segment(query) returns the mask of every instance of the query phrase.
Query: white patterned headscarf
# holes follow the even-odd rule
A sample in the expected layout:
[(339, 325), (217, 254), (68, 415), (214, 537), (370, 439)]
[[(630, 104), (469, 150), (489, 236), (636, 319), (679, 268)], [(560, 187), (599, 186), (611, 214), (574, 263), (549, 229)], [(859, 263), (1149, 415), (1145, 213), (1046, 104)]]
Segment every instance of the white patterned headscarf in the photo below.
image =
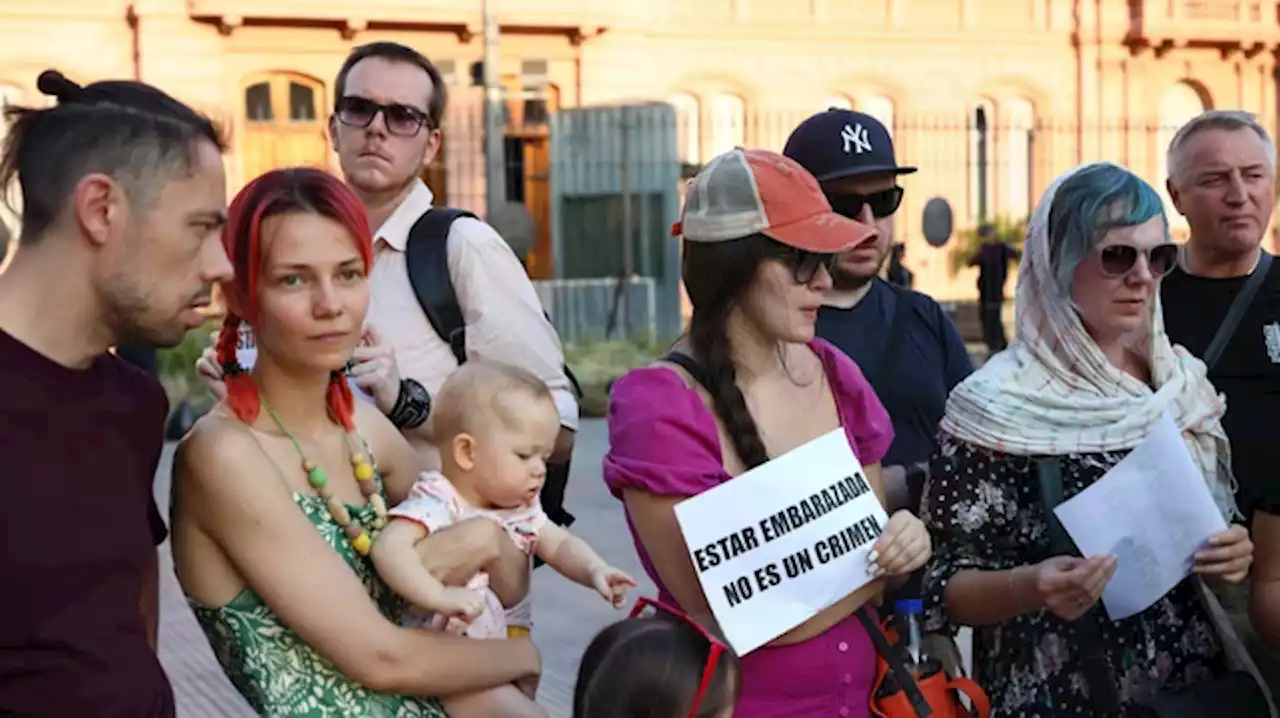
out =
[(1208, 380), (1206, 366), (1181, 347), (1173, 347), (1164, 329), (1158, 287), (1144, 323), (1128, 340), (1132, 349), (1149, 361), (1154, 389), (1113, 365), (1090, 337), (1051, 265), (1050, 212), (1057, 191), (1067, 178), (1093, 164), (1080, 166), (1058, 178), (1044, 194), (1030, 222), (1018, 278), (1015, 305), (1015, 341), (952, 391), (940, 429), (964, 442), (1015, 455), (1058, 455), (1128, 450), (1139, 444), (1167, 410), (1172, 415), (1220, 510), (1229, 522), (1237, 516), (1227, 437), (1220, 423), (1226, 404)]

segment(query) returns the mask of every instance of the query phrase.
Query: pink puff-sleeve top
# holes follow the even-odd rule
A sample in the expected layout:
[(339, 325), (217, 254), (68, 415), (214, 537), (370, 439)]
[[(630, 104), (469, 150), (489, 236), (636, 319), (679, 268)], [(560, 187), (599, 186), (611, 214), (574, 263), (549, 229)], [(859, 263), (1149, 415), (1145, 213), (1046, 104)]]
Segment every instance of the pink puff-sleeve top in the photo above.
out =
[[(604, 479), (614, 497), (620, 498), (627, 489), (665, 496), (682, 497), (696, 495), (731, 479), (723, 466), (721, 445), (714, 416), (682, 376), (666, 367), (648, 367), (634, 370), (618, 380), (612, 388), (608, 419), (610, 447), (603, 464)], [(803, 643), (758, 649), (742, 658), (742, 696), (734, 718), (799, 718), (811, 716), (867, 716), (869, 693), (875, 667), (875, 650), (856, 618), (852, 615), (823, 634)], [(808, 345), (821, 360), (834, 396), (840, 422), (859, 461), (865, 465), (880, 463), (894, 436), (889, 416), (855, 362), (825, 341), (815, 340)], [(676, 602), (660, 578), (628, 515), (627, 520), (642, 564), (665, 602)]]

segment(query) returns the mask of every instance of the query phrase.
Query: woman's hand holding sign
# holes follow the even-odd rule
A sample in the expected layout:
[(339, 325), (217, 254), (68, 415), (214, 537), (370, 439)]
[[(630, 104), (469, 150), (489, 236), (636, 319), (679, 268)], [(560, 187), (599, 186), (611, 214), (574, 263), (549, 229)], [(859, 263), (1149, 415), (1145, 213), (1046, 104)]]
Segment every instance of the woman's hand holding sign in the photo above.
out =
[(931, 538), (922, 521), (908, 510), (899, 510), (890, 517), (884, 532), (879, 538), (868, 555), (868, 562), (875, 567), (874, 571), (877, 576), (898, 576), (910, 574), (924, 565), (931, 556)]

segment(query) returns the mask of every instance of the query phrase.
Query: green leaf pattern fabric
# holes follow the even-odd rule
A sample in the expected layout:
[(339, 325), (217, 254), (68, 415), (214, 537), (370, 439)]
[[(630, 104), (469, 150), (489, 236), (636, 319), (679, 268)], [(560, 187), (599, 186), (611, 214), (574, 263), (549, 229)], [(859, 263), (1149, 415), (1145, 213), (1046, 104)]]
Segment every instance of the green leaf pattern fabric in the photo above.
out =
[[(248, 702), (264, 718), (448, 718), (437, 700), (378, 694), (340, 673), (329, 661), (315, 652), (264, 603), (256, 592), (248, 587), (222, 608), (210, 608), (191, 602), (192, 609), (225, 673)], [(382, 614), (395, 621), (400, 611), (398, 599), (377, 577), (371, 561), (355, 552), (340, 526), (330, 517), (323, 498), (294, 492), (293, 498), (321, 535), (357, 575)], [(374, 535), (374, 512), (370, 506), (347, 506), (353, 520)]]

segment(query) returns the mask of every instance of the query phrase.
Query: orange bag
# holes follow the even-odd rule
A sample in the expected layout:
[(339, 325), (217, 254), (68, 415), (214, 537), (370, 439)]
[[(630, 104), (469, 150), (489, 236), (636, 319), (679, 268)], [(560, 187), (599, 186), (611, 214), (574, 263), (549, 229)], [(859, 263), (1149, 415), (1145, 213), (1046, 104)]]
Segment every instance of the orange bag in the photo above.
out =
[[(903, 646), (899, 642), (897, 632), (887, 621), (881, 626), (863, 608), (856, 612), (877, 649), (877, 666), (869, 706), (871, 714), (880, 718), (990, 718), (990, 699), (976, 682), (966, 677), (951, 677), (939, 662), (926, 668), (927, 674), (921, 677), (913, 677), (908, 670)], [(973, 711), (966, 709), (960, 699), (961, 693), (971, 701)], [(908, 684), (906, 691), (901, 687), (904, 683)]]

